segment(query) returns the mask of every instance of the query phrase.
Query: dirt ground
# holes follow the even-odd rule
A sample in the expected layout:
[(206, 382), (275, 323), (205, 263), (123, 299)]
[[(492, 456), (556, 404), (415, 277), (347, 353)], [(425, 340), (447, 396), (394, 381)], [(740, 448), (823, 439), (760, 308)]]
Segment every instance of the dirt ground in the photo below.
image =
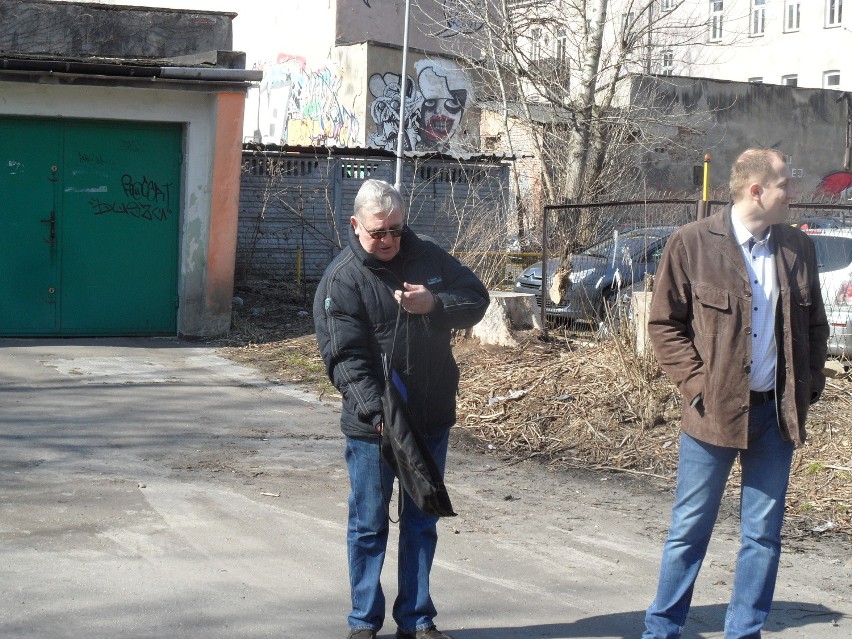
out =
[[(519, 349), (488, 349), (471, 340), (457, 339), (454, 348), (462, 373), (456, 434), (458, 445), (492, 456), (503, 465), (530, 465), (551, 472), (576, 474), (625, 483), (639, 490), (668, 494), (673, 487), (676, 467), (679, 406), (676, 390), (652, 362), (636, 359), (623, 340), (595, 340), (592, 335), (553, 330), (548, 341), (541, 340), (538, 333), (527, 335)], [(811, 411), (808, 444), (795, 454), (784, 534), (789, 541), (805, 547), (821, 547), (848, 562), (852, 528), (852, 375), (830, 378), (823, 398)], [(263, 281), (238, 285), (232, 333), (222, 343), (224, 355), (260, 369), (270, 380), (298, 384), (333, 402), (340, 397), (328, 382), (314, 342), (310, 295)], [(736, 470), (730, 483), (725, 507), (730, 516), (735, 516), (739, 481)]]

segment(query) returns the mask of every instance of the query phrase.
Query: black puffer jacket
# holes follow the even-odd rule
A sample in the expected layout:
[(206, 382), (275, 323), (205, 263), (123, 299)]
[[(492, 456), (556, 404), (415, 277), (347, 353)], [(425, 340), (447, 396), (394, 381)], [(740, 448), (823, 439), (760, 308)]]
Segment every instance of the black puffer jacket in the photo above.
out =
[[(399, 307), (393, 296), (394, 290), (403, 289), (403, 283), (382, 262), (365, 252), (350, 227), (349, 244), (326, 269), (314, 299), (314, 317), (318, 343), (330, 379), (343, 396), (341, 428), (345, 435), (358, 438), (379, 438), (375, 426), (382, 409), (381, 400), (384, 384), (381, 353), (390, 354)], [(411, 315), (403, 311), (399, 321), (393, 365), (408, 389), (408, 404), (415, 424), (427, 436), (439, 434), (454, 425), (459, 372), (451, 350), (450, 329), (471, 327), (483, 317), (489, 302), (487, 290), (473, 272), (431, 241), (406, 230), (401, 239), (400, 254), (405, 282), (424, 285), (438, 297), (436, 309), (427, 315)]]

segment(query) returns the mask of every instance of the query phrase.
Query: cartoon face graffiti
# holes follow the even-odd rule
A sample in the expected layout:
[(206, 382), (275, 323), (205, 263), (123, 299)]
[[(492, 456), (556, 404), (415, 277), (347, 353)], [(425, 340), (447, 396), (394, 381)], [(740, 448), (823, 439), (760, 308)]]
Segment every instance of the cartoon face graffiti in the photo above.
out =
[[(448, 150), (460, 126), (466, 110), (473, 99), (473, 88), (465, 72), (453, 62), (425, 59), (415, 63), (414, 67), (417, 74), (417, 85), (409, 77), (406, 81), (405, 117), (403, 125), (403, 146), (405, 150)], [(371, 114), (377, 130), (369, 137), (369, 145), (395, 151), (399, 129), (400, 75), (393, 73), (377, 74), (370, 76), (369, 87), (374, 99), (370, 106)]]
[(464, 116), (469, 94), (467, 87), (463, 85), (451, 86), (452, 76), (440, 74), (442, 70), (431, 66), (421, 69), (418, 78), (418, 84), (423, 97), (423, 103), (420, 114), (419, 123), (420, 133), (425, 145), (432, 148), (446, 146), (449, 140), (456, 132)]
[[(397, 145), (397, 137), (399, 133), (400, 87), (400, 75), (391, 73), (387, 73), (383, 75), (375, 74), (370, 78), (369, 85), (371, 93), (375, 98), (371, 105), (371, 115), (377, 126), (377, 131), (370, 136), (370, 145), (388, 150), (395, 150)], [(417, 92), (412, 78), (408, 77), (406, 81), (405, 123), (403, 129), (403, 150), (413, 150), (420, 139), (416, 124), (419, 117), (423, 97)]]

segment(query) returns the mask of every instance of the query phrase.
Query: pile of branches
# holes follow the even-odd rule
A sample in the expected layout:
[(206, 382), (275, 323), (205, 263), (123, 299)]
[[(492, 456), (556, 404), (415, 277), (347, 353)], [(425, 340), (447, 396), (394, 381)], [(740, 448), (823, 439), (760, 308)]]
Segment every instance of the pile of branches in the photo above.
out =
[[(613, 471), (650, 477), (673, 486), (676, 475), (680, 412), (680, 394), (650, 357), (635, 357), (628, 339), (618, 338), (599, 341), (554, 340), (546, 343), (532, 337), (518, 348), (491, 350), (460, 341), (456, 345), (457, 358), (463, 371), (458, 406), (458, 426), (511, 459), (537, 458), (554, 465), (600, 471)], [(852, 403), (852, 379), (830, 379), (821, 401), (813, 407), (809, 421), (809, 440), (795, 455), (788, 498), (786, 534), (800, 537), (828, 532), (852, 536)], [(739, 494), (739, 470), (735, 467), (728, 489), (731, 498)]]

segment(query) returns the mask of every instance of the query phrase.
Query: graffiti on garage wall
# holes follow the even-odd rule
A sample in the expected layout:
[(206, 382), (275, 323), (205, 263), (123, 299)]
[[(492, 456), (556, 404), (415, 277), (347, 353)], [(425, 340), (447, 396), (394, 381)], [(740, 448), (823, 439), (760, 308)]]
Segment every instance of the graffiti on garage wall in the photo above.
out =
[(458, 65), (448, 61), (422, 60), (414, 64), (416, 77), (406, 79), (405, 120), (401, 128), (399, 120), (400, 92), (400, 75), (392, 72), (372, 75), (369, 81), (370, 91), (374, 99), (370, 107), (371, 116), (377, 129), (369, 138), (369, 146), (395, 151), (399, 133), (402, 128), (404, 150), (420, 150), (447, 151), (461, 145), (460, 135), (465, 115), (473, 100), (473, 87), (468, 77)]
[(358, 144), (360, 127), (357, 117), (340, 102), (341, 72), (330, 63), (318, 69), (310, 70), (304, 57), (280, 54), (274, 64), (264, 65), (264, 78), (260, 86), (259, 127), (264, 143), (299, 145), (325, 145), (350, 146)]

